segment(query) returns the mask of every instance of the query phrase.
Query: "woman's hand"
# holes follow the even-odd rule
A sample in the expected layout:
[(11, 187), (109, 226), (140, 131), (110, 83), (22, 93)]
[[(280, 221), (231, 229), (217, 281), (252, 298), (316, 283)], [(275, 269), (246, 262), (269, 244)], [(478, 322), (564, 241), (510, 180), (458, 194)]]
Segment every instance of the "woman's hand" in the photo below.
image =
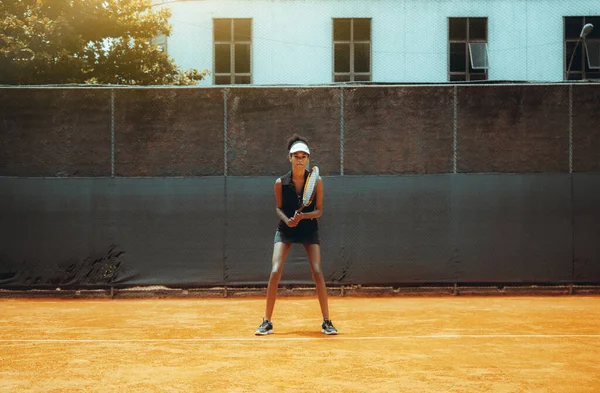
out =
[(296, 212), (293, 217), (289, 218), (288, 219), (286, 223), (288, 226), (289, 227), (296, 227), (303, 217), (302, 218), (302, 213), (300, 213)]

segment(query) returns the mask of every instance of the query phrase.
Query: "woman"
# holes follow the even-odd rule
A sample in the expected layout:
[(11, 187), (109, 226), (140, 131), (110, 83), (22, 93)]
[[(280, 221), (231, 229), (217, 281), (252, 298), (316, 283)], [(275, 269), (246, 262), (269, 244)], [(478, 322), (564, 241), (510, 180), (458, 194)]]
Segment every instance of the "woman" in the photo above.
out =
[(315, 199), (300, 213), (296, 212), (301, 205), (303, 191), (309, 172), (307, 168), (309, 161), (310, 153), (307, 140), (295, 134), (288, 141), (287, 148), (292, 169), (287, 174), (277, 179), (274, 190), (276, 205), (276, 212), (280, 220), (275, 236), (271, 272), (268, 285), (265, 318), (254, 334), (259, 335), (273, 334), (273, 326), (271, 319), (284, 264), (290, 249), (293, 243), (303, 244), (307, 254), (311, 271), (323, 317), (321, 332), (330, 335), (338, 334), (330, 319), (329, 315), (326, 285), (321, 267), (320, 245), (317, 218), (322, 215), (323, 203), (323, 187), (321, 177), (317, 181)]

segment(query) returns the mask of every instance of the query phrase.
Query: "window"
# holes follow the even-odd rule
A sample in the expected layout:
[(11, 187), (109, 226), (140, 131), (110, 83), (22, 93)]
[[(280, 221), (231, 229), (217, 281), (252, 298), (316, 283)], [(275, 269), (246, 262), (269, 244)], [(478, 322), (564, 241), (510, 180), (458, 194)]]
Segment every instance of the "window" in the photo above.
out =
[(371, 81), (371, 19), (367, 18), (337, 18), (333, 20), (333, 82), (364, 81)]
[[(565, 80), (600, 79), (600, 16), (588, 17), (579, 16), (581, 17), (564, 17), (564, 76)], [(580, 40), (580, 36), (583, 26), (590, 23), (595, 27), (585, 38)], [(569, 71), (569, 64), (572, 64)]]
[(157, 36), (152, 39), (152, 44), (156, 44), (160, 52), (167, 52), (167, 36), (163, 34), (158, 36)]
[(213, 72), (214, 84), (218, 85), (225, 84), (248, 84), (252, 83), (251, 72), (251, 52), (252, 26), (251, 19), (213, 19), (214, 62), (214, 68)]
[(487, 24), (487, 18), (449, 18), (449, 81), (458, 81), (487, 80), (489, 64), (487, 40), (488, 39)]

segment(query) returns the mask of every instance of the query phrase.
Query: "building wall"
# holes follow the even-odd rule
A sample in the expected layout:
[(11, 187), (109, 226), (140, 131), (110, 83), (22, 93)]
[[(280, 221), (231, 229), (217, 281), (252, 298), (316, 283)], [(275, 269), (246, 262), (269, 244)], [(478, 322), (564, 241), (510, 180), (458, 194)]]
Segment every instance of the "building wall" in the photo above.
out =
[[(213, 69), (212, 18), (253, 18), (253, 84), (319, 84), (332, 82), (332, 19), (349, 17), (372, 18), (372, 82), (446, 82), (448, 78), (448, 17), (488, 17), (489, 80), (504, 80), (559, 81), (563, 79), (563, 16), (600, 15), (600, 3), (596, 0), (481, 0), (477, 1), (423, 0), (342, 1), (337, 0), (246, 0), (166, 1), (156, 6), (171, 7), (173, 32), (168, 43), (168, 52), (182, 68)], [(202, 84), (213, 84), (211, 78)]]

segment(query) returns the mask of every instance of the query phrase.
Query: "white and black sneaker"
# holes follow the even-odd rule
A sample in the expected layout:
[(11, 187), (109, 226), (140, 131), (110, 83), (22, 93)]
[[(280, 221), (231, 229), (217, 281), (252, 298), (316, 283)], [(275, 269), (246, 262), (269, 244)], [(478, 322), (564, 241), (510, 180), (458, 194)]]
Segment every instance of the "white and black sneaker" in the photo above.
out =
[(267, 319), (263, 319), (263, 321), (261, 325), (256, 329), (255, 334), (256, 335), (265, 335), (272, 334), (274, 333), (273, 329), (273, 325), (272, 322)]
[(337, 335), (338, 333), (337, 329), (334, 327), (330, 319), (325, 319), (322, 324), (322, 327), (321, 332), (328, 335)]

